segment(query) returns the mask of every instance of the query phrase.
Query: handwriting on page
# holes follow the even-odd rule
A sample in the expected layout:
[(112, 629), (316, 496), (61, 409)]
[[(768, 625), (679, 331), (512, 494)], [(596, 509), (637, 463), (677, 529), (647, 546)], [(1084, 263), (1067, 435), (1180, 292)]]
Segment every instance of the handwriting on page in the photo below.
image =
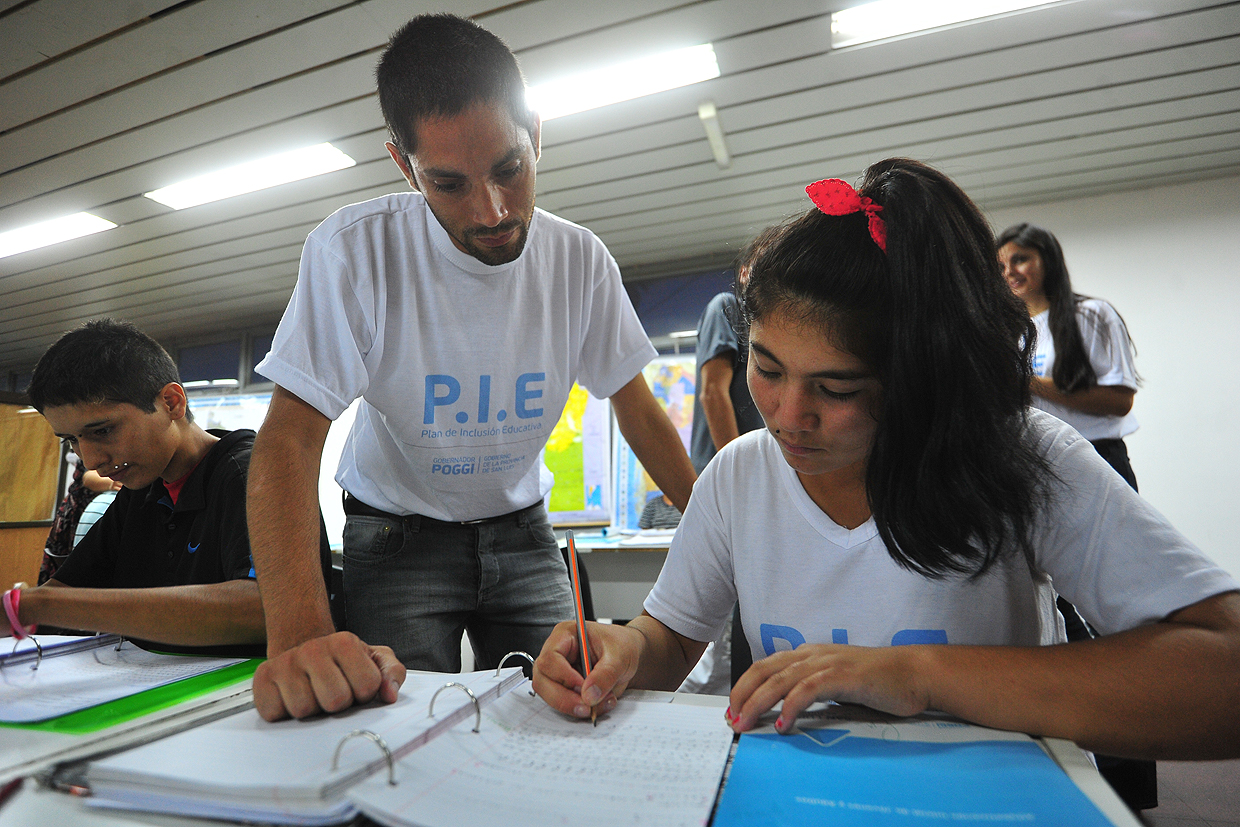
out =
[(520, 690), (500, 700), (485, 717), (480, 734), (456, 731), (399, 763), (397, 787), (366, 782), (349, 795), (353, 802), (379, 822), (427, 827), (504, 824), (555, 825), (704, 825), (709, 815), (732, 738), (719, 709), (654, 703), (622, 703), (595, 726), (562, 716)]

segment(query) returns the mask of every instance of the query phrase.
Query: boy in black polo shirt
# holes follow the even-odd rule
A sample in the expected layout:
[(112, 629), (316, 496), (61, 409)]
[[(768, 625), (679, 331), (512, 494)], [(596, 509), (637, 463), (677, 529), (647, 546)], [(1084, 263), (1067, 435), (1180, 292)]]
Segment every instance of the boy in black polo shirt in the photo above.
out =
[(65, 335), (44, 354), (36, 368), (27, 394), (60, 438), (68, 440), (87, 467), (124, 485), (116, 499), (47, 583), (37, 588), (16, 587), (5, 594), (4, 603), (14, 633), (21, 636), (37, 623), (117, 633), (158, 644), (158, 648), (261, 656), (265, 651), (264, 617), (250, 554), (245, 512), (246, 477), (254, 431), (206, 431), (193, 422), (175, 364), (161, 346), (130, 324), (98, 319)]

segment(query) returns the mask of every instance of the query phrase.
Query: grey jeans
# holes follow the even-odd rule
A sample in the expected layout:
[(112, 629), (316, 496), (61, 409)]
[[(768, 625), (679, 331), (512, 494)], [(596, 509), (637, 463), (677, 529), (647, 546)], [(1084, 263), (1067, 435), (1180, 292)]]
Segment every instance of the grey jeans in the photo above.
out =
[(525, 651), (535, 658), (556, 622), (573, 619), (571, 589), (563, 559), (542, 503), (495, 521), (470, 525), (443, 522), (413, 515), (401, 518), (350, 514), (345, 518), (343, 575), (348, 628), (368, 643), (390, 646), (407, 667), (421, 670), (459, 672), (462, 633), (468, 631), (477, 669), (492, 668), (509, 651)]

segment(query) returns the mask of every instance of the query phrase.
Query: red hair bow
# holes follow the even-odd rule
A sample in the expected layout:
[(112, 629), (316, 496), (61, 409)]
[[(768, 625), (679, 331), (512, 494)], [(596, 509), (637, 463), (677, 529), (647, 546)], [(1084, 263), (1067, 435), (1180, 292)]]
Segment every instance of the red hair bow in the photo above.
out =
[(864, 211), (868, 217), (869, 232), (873, 240), (882, 251), (886, 252), (886, 226), (881, 216), (882, 206), (874, 203), (870, 198), (860, 195), (851, 185), (840, 179), (824, 179), (808, 185), (806, 191), (811, 200), (818, 209), (826, 215), (841, 216)]

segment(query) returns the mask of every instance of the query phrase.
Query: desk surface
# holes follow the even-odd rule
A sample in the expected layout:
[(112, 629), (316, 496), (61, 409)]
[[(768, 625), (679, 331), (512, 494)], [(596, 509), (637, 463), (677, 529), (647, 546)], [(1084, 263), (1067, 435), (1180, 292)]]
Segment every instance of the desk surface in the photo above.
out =
[[(43, 827), (50, 824), (70, 824), (85, 827), (136, 827), (140, 825), (167, 827), (219, 827), (219, 821), (183, 817), (101, 810), (87, 807), (80, 798), (40, 787), (28, 777), (20, 789), (0, 807), (0, 827)], [(1140, 823), (1124, 805), (1098, 773), (1084, 753), (1071, 742), (1055, 739), (1039, 739), (1042, 746), (1077, 785), (1117, 827), (1141, 827)], [(15, 747), (24, 744), (29, 751), (59, 741), (56, 756), (22, 764), (23, 771), (32, 774), (54, 762), (89, 754), (108, 746), (107, 739), (93, 736), (69, 736), (11, 729), (0, 732), (0, 755), (15, 754)], [(187, 716), (210, 714), (211, 710), (248, 706), (250, 699), (248, 682), (191, 702), (182, 709), (167, 710), (142, 721), (139, 727), (152, 732), (175, 726)], [(709, 696), (639, 690), (627, 694), (630, 698), (648, 700), (666, 699), (672, 703), (725, 707), (728, 699), (723, 696)], [(108, 737), (116, 741), (122, 733), (110, 733)], [(42, 738), (48, 735), (56, 735), (53, 739)], [(6, 778), (16, 777), (11, 771)], [(369, 823), (359, 819), (355, 823)]]
[(612, 532), (574, 532), (574, 542), (579, 552), (624, 551), (668, 551), (675, 530), (649, 530), (631, 534)]

